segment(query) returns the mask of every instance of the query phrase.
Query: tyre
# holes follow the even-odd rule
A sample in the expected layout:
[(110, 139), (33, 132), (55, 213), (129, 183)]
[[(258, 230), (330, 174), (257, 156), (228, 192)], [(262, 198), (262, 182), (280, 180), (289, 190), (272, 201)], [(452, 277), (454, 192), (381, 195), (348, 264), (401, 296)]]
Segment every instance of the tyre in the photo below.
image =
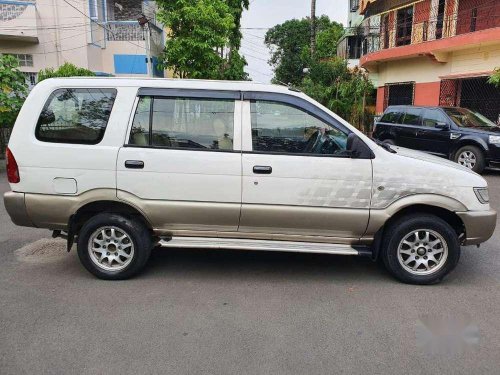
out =
[(471, 145), (467, 145), (460, 148), (455, 154), (455, 162), (464, 166), (472, 170), (477, 173), (481, 173), (485, 167), (485, 158), (483, 153), (481, 149), (476, 146)]
[(143, 269), (150, 255), (152, 247), (152, 237), (148, 228), (139, 220), (130, 217), (112, 213), (101, 213), (88, 220), (79, 231), (77, 250), (80, 261), (87, 270), (99, 278), (109, 280), (117, 280), (130, 278)]
[(460, 257), (460, 245), (458, 236), (452, 227), (445, 221), (433, 215), (423, 214), (415, 214), (402, 217), (386, 229), (382, 245), (381, 254), (383, 262), (387, 270), (396, 278), (405, 283), (421, 285), (432, 284), (439, 282), (451, 271), (456, 267)]
[(390, 145), (396, 146), (396, 144), (394, 140), (392, 139), (387, 139), (382, 142)]

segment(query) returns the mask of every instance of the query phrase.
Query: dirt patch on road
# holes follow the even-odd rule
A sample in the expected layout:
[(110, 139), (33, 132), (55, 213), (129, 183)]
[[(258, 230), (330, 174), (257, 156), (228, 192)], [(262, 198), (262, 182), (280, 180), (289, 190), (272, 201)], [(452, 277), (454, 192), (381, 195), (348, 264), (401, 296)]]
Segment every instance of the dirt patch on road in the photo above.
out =
[(26, 245), (19, 249), (15, 250), (16, 257), (19, 261), (32, 262), (48, 262), (60, 259), (62, 257), (67, 255), (66, 246), (66, 241), (62, 239), (51, 239), (45, 238)]

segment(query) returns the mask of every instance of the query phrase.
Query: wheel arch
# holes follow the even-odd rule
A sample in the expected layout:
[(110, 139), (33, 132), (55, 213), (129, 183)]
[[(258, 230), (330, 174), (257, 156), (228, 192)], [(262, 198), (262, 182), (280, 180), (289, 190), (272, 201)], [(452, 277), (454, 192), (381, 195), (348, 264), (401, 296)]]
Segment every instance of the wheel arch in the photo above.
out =
[(479, 138), (468, 136), (465, 137), (460, 139), (458, 143), (454, 145), (451, 151), (450, 156), (451, 159), (454, 159), (458, 150), (463, 147), (466, 146), (473, 146), (477, 147), (484, 153), (488, 151), (488, 147), (487, 143), (483, 140)]

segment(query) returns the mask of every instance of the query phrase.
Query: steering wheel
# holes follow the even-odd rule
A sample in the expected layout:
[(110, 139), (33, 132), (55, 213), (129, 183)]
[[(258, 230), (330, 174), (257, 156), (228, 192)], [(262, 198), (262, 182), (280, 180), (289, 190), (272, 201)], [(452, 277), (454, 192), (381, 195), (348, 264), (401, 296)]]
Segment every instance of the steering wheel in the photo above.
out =
[(319, 142), (321, 138), (321, 133), (318, 129), (309, 139), (304, 149), (304, 153), (310, 153), (314, 151)]

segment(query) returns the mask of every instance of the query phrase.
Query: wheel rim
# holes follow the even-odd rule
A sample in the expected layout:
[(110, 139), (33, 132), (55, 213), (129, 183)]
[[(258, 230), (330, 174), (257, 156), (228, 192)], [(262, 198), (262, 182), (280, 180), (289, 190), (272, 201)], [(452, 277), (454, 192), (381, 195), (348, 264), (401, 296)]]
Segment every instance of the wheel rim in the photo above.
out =
[(458, 159), (458, 163), (470, 169), (473, 169), (476, 164), (477, 160), (476, 159), (476, 155), (471, 151), (464, 151), (459, 155)]
[(90, 237), (88, 244), (88, 251), (90, 258), (95, 265), (101, 269), (108, 271), (118, 271), (122, 270), (128, 266), (134, 257), (134, 244), (129, 234), (124, 230), (114, 226), (105, 226), (97, 229)]
[(438, 271), (445, 265), (448, 255), (448, 249), (447, 244), (443, 237), (438, 233), (432, 230), (426, 229), (419, 229), (411, 232), (404, 237), (399, 244), (398, 249), (398, 259), (401, 266), (409, 273), (417, 275), (427, 275), (432, 274)]

